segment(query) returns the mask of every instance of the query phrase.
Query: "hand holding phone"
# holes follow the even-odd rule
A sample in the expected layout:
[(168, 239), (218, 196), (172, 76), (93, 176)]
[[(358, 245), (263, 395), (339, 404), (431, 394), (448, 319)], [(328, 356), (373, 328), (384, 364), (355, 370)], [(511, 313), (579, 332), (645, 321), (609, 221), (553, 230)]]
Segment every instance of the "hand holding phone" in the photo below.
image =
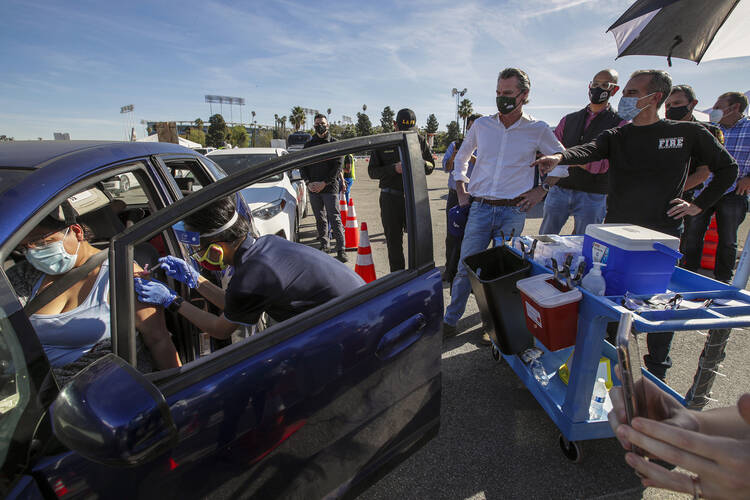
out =
[(613, 408), (608, 417), (610, 425), (624, 448), (642, 455), (642, 451), (634, 448), (617, 433), (617, 428), (623, 424), (630, 425), (634, 418), (647, 418), (690, 430), (696, 430), (698, 426), (693, 414), (682, 406), (679, 402), (656, 386), (652, 381), (642, 375), (640, 353), (636, 336), (632, 331), (632, 313), (628, 312), (622, 315), (617, 334), (617, 344), (618, 364), (615, 369), (617, 377), (622, 383), (622, 387), (613, 387), (610, 392)]

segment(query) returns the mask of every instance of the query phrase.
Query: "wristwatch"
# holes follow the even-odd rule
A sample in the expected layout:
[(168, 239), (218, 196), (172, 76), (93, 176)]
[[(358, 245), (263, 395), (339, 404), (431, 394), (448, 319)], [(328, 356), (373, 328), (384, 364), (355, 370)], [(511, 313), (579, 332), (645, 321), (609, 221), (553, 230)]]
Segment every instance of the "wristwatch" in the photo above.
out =
[(173, 313), (177, 313), (180, 307), (184, 301), (184, 297), (178, 296), (167, 306), (166, 310)]
[(549, 192), (549, 191), (551, 187), (547, 182), (543, 182), (541, 185), (542, 189), (546, 192), (544, 193)]

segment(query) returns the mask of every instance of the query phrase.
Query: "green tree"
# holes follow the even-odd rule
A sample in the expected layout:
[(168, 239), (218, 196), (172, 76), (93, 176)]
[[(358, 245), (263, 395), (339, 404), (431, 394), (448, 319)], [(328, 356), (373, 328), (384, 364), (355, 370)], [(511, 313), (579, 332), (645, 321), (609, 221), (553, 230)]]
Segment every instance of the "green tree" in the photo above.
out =
[(206, 135), (203, 131), (201, 126), (201, 128), (195, 127), (191, 127), (189, 130), (186, 138), (191, 141), (199, 143), (203, 146), (207, 145), (206, 144)]
[(434, 134), (438, 131), (439, 125), (439, 124), (434, 114), (430, 114), (427, 120), (425, 131), (430, 134)]
[(228, 132), (226, 123), (221, 114), (215, 114), (209, 118), (209, 124), (207, 138), (206, 142), (207, 146), (219, 148), (224, 146)]
[(330, 123), (330, 134), (334, 137), (338, 139), (347, 139), (352, 138), (357, 136), (357, 132), (355, 126), (351, 124), (343, 124), (340, 122), (336, 123)]
[(231, 143), (236, 146), (243, 148), (248, 146), (249, 142), (249, 135), (245, 127), (240, 125), (232, 127), (230, 135)]
[(330, 123), (330, 115), (332, 114), (332, 110), (331, 108), (327, 108), (326, 113), (327, 117), (327, 121)]
[(465, 98), (460, 102), (458, 109), (458, 115), (462, 118), (463, 122), (463, 131), (465, 134), (466, 126), (466, 122), (468, 117), (474, 112), (472, 103), (469, 99)]
[(459, 139), (460, 135), (460, 127), (458, 123), (454, 120), (449, 123), (447, 127), (447, 133), (446, 140), (448, 144)]
[(306, 120), (305, 112), (301, 106), (296, 106), (291, 109), (291, 113), (289, 117), (289, 121), (294, 127), (296, 132), (305, 124)]
[(394, 111), (389, 107), (391, 106), (386, 106), (383, 110), (381, 116), (381, 120), (380, 120), (383, 132), (385, 133), (394, 131), (393, 120), (394, 122), (395, 115)]
[(194, 125), (202, 131), (203, 131), (204, 125), (204, 123), (202, 119), (200, 118), (196, 118), (198, 119), (194, 120)]
[(358, 112), (357, 115), (357, 121), (356, 128), (357, 136), (363, 136), (372, 135), (372, 125), (368, 115)]

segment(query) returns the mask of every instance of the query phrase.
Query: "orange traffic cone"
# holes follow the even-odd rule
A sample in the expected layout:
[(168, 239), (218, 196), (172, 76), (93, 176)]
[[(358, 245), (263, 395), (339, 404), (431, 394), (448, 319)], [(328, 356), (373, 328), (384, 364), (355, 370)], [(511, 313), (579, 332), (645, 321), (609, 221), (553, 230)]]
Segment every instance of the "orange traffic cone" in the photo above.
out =
[(356, 213), (353, 202), (353, 198), (350, 197), (345, 228), (345, 245), (346, 249), (357, 249), (359, 245), (359, 235), (358, 222), (356, 217)]
[(363, 222), (361, 226), (361, 236), (357, 254), (357, 258), (355, 268), (355, 272), (367, 283), (371, 282), (377, 279), (368, 235), (366, 222)]
[(346, 198), (344, 193), (339, 193), (339, 208), (342, 225), (344, 227), (346, 227), (347, 215), (347, 209)]

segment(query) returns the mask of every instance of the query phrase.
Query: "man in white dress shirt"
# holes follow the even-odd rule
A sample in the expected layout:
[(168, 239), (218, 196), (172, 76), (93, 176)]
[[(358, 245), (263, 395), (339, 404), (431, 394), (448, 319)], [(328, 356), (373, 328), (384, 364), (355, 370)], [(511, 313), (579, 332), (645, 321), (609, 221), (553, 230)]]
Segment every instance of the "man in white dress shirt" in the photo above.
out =
[[(567, 168), (555, 168), (540, 186), (534, 187), (534, 169), (529, 167), (535, 160), (537, 151), (547, 155), (565, 150), (547, 123), (536, 120), (521, 110), (528, 101), (530, 82), (528, 75), (520, 69), (506, 68), (497, 76), (496, 101), (499, 113), (477, 119), (467, 135), (454, 161), (454, 176), (459, 203), (463, 206), (472, 203), (461, 249), (461, 258), (451, 291), (451, 299), (444, 318), (444, 337), (455, 336), (457, 322), (464, 313), (471, 287), (463, 261), (464, 257), (484, 251), (491, 241), (502, 232), (507, 238), (513, 230), (519, 236), (525, 224), (526, 211), (543, 199), (550, 187), (561, 177), (567, 177)], [(468, 162), (475, 148), (477, 157), (471, 179), (467, 178)], [(489, 336), (485, 333), (482, 340), (489, 344)]]

